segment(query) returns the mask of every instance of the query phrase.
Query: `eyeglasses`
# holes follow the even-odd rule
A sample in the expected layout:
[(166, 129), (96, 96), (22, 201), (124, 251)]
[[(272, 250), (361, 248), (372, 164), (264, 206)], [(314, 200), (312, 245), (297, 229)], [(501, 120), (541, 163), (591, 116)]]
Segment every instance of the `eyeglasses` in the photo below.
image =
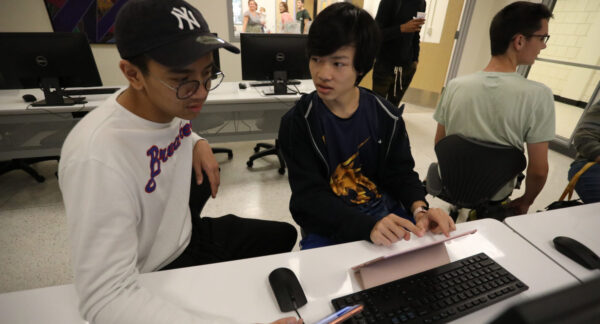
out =
[(551, 36), (547, 34), (541, 35), (533, 34), (526, 37), (539, 37), (541, 41), (545, 44), (547, 43), (550, 37)]
[(225, 75), (220, 71), (215, 71), (210, 77), (202, 81), (200, 80), (187, 80), (182, 82), (175, 87), (172, 86), (160, 79), (155, 77), (155, 78), (168, 88), (176, 92), (177, 99), (183, 100), (187, 99), (194, 95), (198, 90), (201, 84), (202, 84), (207, 91), (211, 91), (218, 87), (221, 83)]

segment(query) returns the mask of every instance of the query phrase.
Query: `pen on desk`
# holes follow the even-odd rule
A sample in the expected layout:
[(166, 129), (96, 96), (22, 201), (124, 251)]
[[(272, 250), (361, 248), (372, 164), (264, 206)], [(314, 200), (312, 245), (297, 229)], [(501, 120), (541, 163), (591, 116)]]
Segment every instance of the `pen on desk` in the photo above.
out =
[(332, 314), (322, 319), (315, 324), (327, 324), (332, 322), (337, 319), (338, 319), (351, 312), (362, 306), (362, 305), (358, 304), (360, 305), (347, 306)]
[(322, 319), (315, 324), (326, 324), (339, 317), (351, 310), (351, 309), (356, 306), (346, 306), (338, 311)]

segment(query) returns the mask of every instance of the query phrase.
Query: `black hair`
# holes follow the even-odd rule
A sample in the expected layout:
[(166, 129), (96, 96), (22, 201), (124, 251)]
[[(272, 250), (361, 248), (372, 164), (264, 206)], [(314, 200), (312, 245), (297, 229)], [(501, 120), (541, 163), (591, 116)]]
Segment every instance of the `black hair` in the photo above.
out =
[(491, 23), (489, 32), (490, 36), (491, 50), (492, 56), (501, 55), (505, 53), (515, 35), (520, 34), (526, 37), (530, 37), (534, 33), (541, 28), (541, 23), (542, 19), (550, 19), (553, 15), (546, 5), (524, 1), (517, 1), (505, 7), (495, 15)]
[(358, 74), (355, 84), (358, 84), (372, 67), (381, 42), (381, 34), (377, 24), (368, 12), (349, 3), (343, 2), (330, 5), (317, 15), (309, 30), (307, 44), (307, 54), (309, 57), (313, 56), (326, 56), (333, 53), (342, 47), (347, 46), (351, 46), (356, 48), (353, 65)]

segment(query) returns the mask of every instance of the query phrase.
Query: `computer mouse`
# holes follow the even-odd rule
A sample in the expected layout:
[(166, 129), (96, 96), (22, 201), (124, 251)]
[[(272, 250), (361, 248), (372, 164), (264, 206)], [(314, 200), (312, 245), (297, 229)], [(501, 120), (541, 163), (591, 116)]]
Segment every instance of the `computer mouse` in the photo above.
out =
[(246, 89), (247, 87), (246, 83), (241, 82), (238, 84), (239, 88), (240, 89)]
[(302, 288), (294, 272), (287, 268), (277, 268), (270, 273), (269, 278), (270, 284), (280, 308), (282, 312), (290, 312), (303, 306), (308, 302)]
[(590, 270), (595, 269), (600, 269), (600, 259), (597, 254), (584, 245), (578, 241), (569, 237), (559, 236), (553, 239), (554, 244), (556, 249), (560, 252), (574, 261)]
[(34, 95), (30, 94), (24, 94), (22, 97), (25, 102), (33, 102), (37, 101), (36, 97)]

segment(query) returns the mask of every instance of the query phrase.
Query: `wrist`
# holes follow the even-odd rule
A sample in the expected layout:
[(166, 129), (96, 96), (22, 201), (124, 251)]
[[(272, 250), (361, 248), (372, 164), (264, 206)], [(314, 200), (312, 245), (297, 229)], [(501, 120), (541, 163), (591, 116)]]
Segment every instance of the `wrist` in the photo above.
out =
[(416, 222), (419, 215), (420, 216), (422, 214), (428, 213), (427, 212), (429, 208), (426, 206), (418, 206), (418, 207), (414, 209), (413, 214), (413, 216), (415, 220)]

